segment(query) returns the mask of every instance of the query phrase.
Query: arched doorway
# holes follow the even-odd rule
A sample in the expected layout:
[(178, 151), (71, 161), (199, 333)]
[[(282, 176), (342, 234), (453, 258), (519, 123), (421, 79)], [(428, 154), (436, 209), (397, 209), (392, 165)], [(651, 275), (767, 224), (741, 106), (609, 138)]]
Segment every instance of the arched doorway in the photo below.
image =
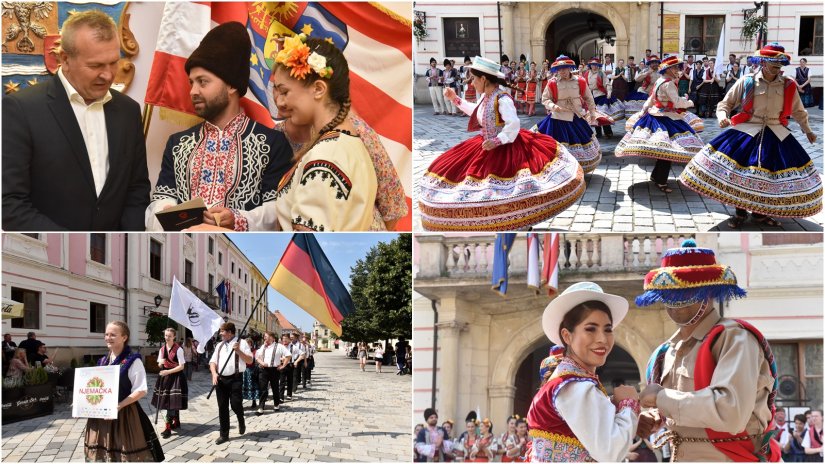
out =
[[(533, 396), (540, 386), (540, 380), (538, 376), (539, 368), (541, 363), (547, 355), (552, 344), (545, 343), (532, 351), (523, 361), (517, 370), (514, 383), (515, 387), (514, 412), (525, 418), (529, 409)], [(639, 382), (640, 378), (637, 364), (630, 354), (617, 343), (609, 355), (606, 364), (597, 370), (597, 374), (607, 390), (611, 391), (614, 380), (622, 380), (624, 384), (636, 386)]]
[(545, 31), (545, 55), (552, 60), (560, 54), (564, 54), (569, 56), (579, 63), (593, 56), (601, 56), (607, 51), (612, 50), (611, 41), (615, 44), (616, 32), (612, 24), (607, 18), (592, 12), (574, 9), (565, 12), (556, 17), (547, 27)]

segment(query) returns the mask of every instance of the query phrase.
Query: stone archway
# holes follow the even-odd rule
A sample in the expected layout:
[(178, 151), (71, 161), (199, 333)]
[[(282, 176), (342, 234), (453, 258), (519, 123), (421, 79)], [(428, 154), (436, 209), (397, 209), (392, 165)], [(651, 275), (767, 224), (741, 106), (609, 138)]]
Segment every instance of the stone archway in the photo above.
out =
[[(540, 4), (546, 6), (532, 22), (530, 40), (532, 56), (544, 56), (545, 52), (544, 48), (546, 43), (545, 34), (548, 28), (557, 18), (573, 11), (589, 12), (607, 19), (613, 27), (616, 34), (616, 57), (627, 56), (629, 51), (629, 31), (625, 21), (615, 5), (605, 2), (592, 3), (584, 2), (557, 2), (553, 3)], [(556, 57), (546, 57), (552, 60)]]

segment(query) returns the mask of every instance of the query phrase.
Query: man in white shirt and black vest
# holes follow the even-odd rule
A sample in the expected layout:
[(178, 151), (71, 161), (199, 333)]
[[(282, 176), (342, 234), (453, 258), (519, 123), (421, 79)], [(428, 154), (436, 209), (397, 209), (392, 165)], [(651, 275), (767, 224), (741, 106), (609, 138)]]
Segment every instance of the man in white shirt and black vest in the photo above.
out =
[(236, 329), (234, 324), (226, 321), (220, 328), (221, 342), (217, 344), (209, 363), (212, 376), (212, 382), (216, 390), (219, 412), (220, 436), (214, 444), (221, 444), (229, 440), (229, 410), (230, 404), (237, 417), (239, 425), (239, 432), (242, 436), (245, 432), (245, 423), (242, 402), (242, 375), (248, 363), (252, 363), (252, 353), (247, 343), (240, 343), (236, 335)]
[[(285, 349), (287, 353), (285, 360), (286, 365), (281, 372), (280, 381), (280, 394), (281, 402), (284, 403), (287, 397), (291, 400), (293, 392), (293, 378), (294, 374), (293, 355), (290, 337), (289, 334), (284, 333), (281, 338), (281, 344)], [(285, 390), (287, 395), (285, 397)]]

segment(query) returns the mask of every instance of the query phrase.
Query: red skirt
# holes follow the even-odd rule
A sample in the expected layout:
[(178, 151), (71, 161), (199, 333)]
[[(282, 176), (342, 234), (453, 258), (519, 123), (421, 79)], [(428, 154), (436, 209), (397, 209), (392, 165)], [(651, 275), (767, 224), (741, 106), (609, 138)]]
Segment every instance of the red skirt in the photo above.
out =
[(547, 135), (522, 130), (514, 142), (486, 151), (481, 148), (483, 141), (481, 134), (469, 139), (445, 152), (430, 165), (420, 184), (420, 208), (422, 215), (422, 224), (426, 230), (513, 230), (525, 228), (543, 221), (566, 209), (580, 198), (585, 188), (582, 169), (566, 148)]
[(516, 84), (518, 88), (518, 90), (516, 94), (516, 100), (520, 102), (526, 102), (526, 98), (525, 94), (526, 88), (527, 83), (525, 81), (521, 81)]

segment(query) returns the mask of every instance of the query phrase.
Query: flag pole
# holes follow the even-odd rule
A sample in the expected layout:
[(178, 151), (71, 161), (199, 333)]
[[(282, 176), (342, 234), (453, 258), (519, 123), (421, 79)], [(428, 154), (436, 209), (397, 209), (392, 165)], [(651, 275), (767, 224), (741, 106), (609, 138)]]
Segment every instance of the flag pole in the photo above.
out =
[(144, 111), (142, 116), (143, 130), (144, 140), (148, 135), (149, 127), (153, 111), (154, 105), (146, 103), (144, 105)]
[[(254, 316), (263, 297), (269, 287), (268, 283), (263, 289), (256, 302), (251, 312), (249, 317), (246, 322), (241, 331), (237, 336), (239, 341), (244, 334), (251, 320)], [(223, 366), (217, 371), (219, 376), (224, 369), (228, 364), (232, 356), (228, 356)], [(211, 389), (206, 398), (209, 399), (211, 395), (215, 388), (215, 385), (213, 384)]]

